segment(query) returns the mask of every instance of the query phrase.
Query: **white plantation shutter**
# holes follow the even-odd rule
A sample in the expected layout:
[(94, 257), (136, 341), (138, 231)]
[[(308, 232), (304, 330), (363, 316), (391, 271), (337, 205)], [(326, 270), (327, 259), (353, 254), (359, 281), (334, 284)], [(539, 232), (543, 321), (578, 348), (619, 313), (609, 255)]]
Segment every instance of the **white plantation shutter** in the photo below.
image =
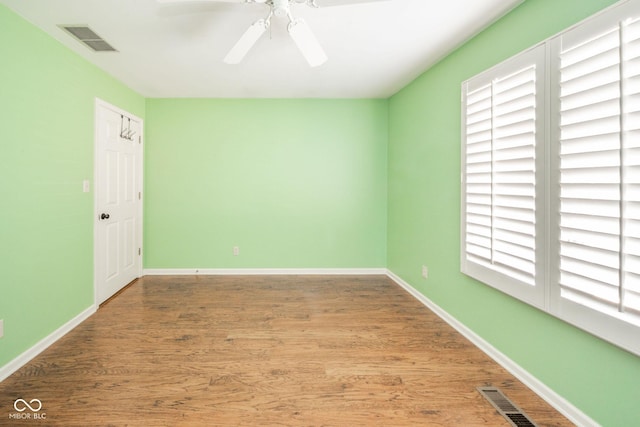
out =
[(619, 30), (615, 27), (587, 42), (563, 51), (560, 55), (560, 274), (561, 296), (584, 304), (617, 306), (619, 295), (621, 186), (620, 79)]
[(514, 287), (523, 289), (519, 297), (531, 303), (540, 304), (543, 293), (530, 289), (536, 286), (537, 266), (536, 262), (537, 220), (536, 174), (538, 158), (540, 133), (537, 128), (541, 125), (539, 102), (544, 86), (541, 80), (543, 49), (534, 49), (489, 71), (465, 84), (463, 90), (463, 186), (463, 245), (462, 264), (464, 272), (504, 291)]
[(640, 356), (640, 0), (623, 1), (529, 50), (462, 83), (462, 157), (461, 269), (464, 273)]
[(530, 285), (535, 285), (535, 172), (536, 120), (536, 71), (535, 64), (502, 79), (496, 79), (493, 83), (494, 100), (493, 165), (493, 263), (503, 269), (508, 274)]
[(605, 24), (595, 32), (578, 29), (575, 37), (570, 33), (559, 39), (559, 189), (559, 250), (558, 281), (561, 300), (569, 301), (632, 324), (640, 324), (640, 21), (627, 19)]
[(628, 317), (640, 325), (640, 17), (633, 21), (629, 20), (621, 24), (622, 52), (622, 68), (623, 108), (622, 125), (623, 129), (622, 140), (622, 150), (623, 165), (622, 169), (623, 197), (622, 228), (623, 243), (622, 248), (622, 277), (620, 295), (619, 310), (629, 315)]

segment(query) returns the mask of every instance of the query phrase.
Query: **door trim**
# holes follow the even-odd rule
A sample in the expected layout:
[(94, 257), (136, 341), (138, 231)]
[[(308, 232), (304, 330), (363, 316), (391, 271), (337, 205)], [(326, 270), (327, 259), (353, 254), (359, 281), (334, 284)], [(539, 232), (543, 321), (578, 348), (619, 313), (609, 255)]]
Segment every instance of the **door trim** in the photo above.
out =
[(94, 136), (93, 191), (94, 206), (93, 207), (93, 275), (94, 307), (99, 308), (98, 297), (98, 218), (98, 163), (99, 159), (98, 140), (99, 136), (98, 132), (99, 128), (99, 108), (106, 108), (140, 122), (139, 137), (141, 148), (140, 156), (137, 160), (136, 175), (140, 196), (136, 204), (136, 213), (139, 226), (136, 233), (137, 245), (139, 249), (139, 261), (136, 274), (139, 279), (143, 273), (143, 267), (142, 256), (144, 252), (143, 247), (143, 216), (144, 186), (143, 180), (144, 174), (143, 170), (144, 164), (144, 123), (143, 119), (101, 99), (96, 97), (94, 105)]

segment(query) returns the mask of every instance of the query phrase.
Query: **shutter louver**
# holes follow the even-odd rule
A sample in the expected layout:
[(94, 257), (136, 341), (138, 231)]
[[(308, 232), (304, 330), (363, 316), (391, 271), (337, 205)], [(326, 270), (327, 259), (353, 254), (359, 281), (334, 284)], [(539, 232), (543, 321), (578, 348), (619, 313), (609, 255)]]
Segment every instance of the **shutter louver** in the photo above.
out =
[(495, 270), (529, 285), (535, 285), (535, 156), (536, 134), (536, 66), (530, 66), (504, 77), (495, 79), (489, 84), (467, 93), (466, 124), (466, 157), (465, 161), (466, 191), (466, 253), (467, 259)]
[(468, 258), (480, 263), (491, 262), (492, 216), (492, 198), (491, 194), (492, 176), (492, 96), (491, 84), (467, 94), (467, 135), (466, 158), (466, 190), (467, 220), (466, 250)]
[(623, 138), (624, 142), (623, 161), (623, 189), (625, 205), (623, 215), (623, 247), (624, 255), (620, 310), (633, 317), (636, 322), (640, 325), (640, 19), (623, 23), (622, 30), (623, 49), (622, 51), (623, 65), (622, 69), (624, 94)]
[(626, 311), (640, 312), (640, 144), (638, 140), (640, 133), (640, 26), (637, 21), (629, 25), (614, 26), (588, 41), (562, 50), (560, 54), (560, 279), (561, 297), (618, 317)]

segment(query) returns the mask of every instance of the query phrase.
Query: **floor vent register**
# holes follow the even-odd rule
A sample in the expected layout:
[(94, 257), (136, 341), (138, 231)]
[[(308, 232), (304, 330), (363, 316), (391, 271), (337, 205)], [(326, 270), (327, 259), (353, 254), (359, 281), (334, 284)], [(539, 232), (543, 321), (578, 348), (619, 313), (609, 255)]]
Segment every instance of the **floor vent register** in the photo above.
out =
[(498, 388), (492, 387), (478, 387), (477, 389), (496, 409), (513, 427), (538, 427), (534, 422), (529, 419), (527, 415), (504, 395)]

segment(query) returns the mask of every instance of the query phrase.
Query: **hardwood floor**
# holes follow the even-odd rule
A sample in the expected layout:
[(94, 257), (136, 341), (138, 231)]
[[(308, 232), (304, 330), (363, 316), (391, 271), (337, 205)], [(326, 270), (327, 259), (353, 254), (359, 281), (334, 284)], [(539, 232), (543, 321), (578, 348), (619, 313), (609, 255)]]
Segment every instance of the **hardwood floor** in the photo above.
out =
[[(499, 388), (540, 426), (568, 426), (572, 424), (388, 278), (381, 276), (278, 276), (234, 277), (190, 276), (168, 277), (147, 276), (136, 282), (98, 312), (0, 385), (0, 425), (115, 426), (510, 426), (476, 390), (477, 386), (492, 385)], [(45, 420), (19, 420), (8, 418), (16, 399), (40, 399)]]

